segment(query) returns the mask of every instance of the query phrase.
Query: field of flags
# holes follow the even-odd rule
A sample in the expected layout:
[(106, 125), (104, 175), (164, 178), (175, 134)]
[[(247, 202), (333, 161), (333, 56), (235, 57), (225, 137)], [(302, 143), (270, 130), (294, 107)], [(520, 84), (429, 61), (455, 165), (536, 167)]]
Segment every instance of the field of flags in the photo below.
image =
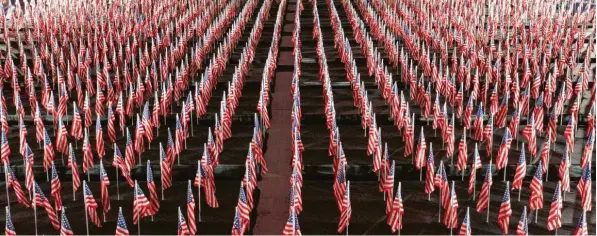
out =
[(233, 234), (462, 234), (563, 234), (586, 235), (595, 233), (593, 208), (596, 116), (595, 85), (595, 5), (585, 1), (493, 0), (286, 0), (90, 1), (32, 0), (6, 4), (1, 12), (0, 71), (0, 106), (2, 178), (5, 234), (117, 234)]

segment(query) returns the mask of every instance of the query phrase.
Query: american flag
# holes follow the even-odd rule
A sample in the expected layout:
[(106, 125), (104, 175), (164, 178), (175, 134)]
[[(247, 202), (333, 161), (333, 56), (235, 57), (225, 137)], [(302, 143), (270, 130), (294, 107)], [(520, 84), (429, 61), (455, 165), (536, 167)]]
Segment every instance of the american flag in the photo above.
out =
[(83, 137), (82, 126), (82, 122), (79, 111), (75, 103), (73, 101), (73, 117), (71, 127), (71, 136), (77, 140), (79, 140)]
[(235, 215), (232, 228), (231, 235), (237, 236), (238, 235), (243, 235), (245, 231), (245, 225), (241, 223), (241, 220), (238, 208), (237, 206), (235, 209)]
[(462, 171), (460, 170), (465, 170), (467, 167), (468, 152), (467, 148), (466, 135), (466, 129), (463, 130), (463, 135), (458, 147), (458, 152), (457, 170)]
[[(127, 164), (122, 167), (126, 167), (129, 172), (131, 168), (135, 166), (135, 162), (134, 151), (133, 142), (132, 142), (130, 133), (128, 127), (126, 129), (127, 140), (126, 138), (125, 157), (125, 162)], [(115, 151), (116, 153), (116, 148)]]
[(46, 165), (50, 166), (48, 165), (53, 161), (54, 157), (54, 150), (53, 146), (46, 129), (44, 128), (43, 127), (44, 133), (44, 166)]
[(13, 236), (17, 235), (16, 230), (12, 222), (10, 210), (9, 206), (6, 206), (5, 208), (6, 212), (5, 223), (5, 235), (8, 236)]
[(300, 227), (298, 219), (298, 217), (295, 210), (292, 210), (289, 215), (289, 217), (286, 223), (282, 233), (284, 235), (302, 235), (301, 230), (300, 232)]
[(542, 162), (539, 159), (538, 166), (536, 172), (536, 173), (533, 178), (530, 185), (531, 193), (529, 200), (529, 210), (533, 211), (534, 210), (542, 209), (543, 207), (543, 190), (542, 175), (543, 173), (540, 167)]
[(68, 220), (66, 216), (65, 210), (63, 207), (61, 217), (60, 231), (60, 235), (63, 236), (70, 236), (74, 235), (74, 234)]
[(6, 137), (5, 131), (2, 131), (1, 144), (1, 152), (2, 150), (1, 158), (3, 162), (7, 162), (9, 161), (10, 153), (11, 155), (9, 144)]
[(115, 143), (116, 137), (116, 131), (114, 126), (115, 116), (113, 111), (112, 110), (112, 103), (110, 102), (108, 102), (108, 114), (107, 119), (108, 125), (107, 123), (108, 135), (109, 140), (111, 143)]
[[(388, 212), (387, 223), (391, 228), (393, 233), (394, 231), (402, 229), (402, 217), (404, 213), (404, 209), (402, 201), (401, 192), (401, 184), (399, 181), (397, 190), (395, 195), (391, 204), (391, 210)], [(390, 201), (389, 199), (386, 201)]]
[(514, 177), (512, 184), (512, 190), (517, 189), (521, 191), (522, 187), (522, 184), (526, 175), (526, 168), (527, 170), (526, 161), (526, 154), (525, 145), (523, 142), (520, 155), (517, 165)]
[(195, 220), (195, 204), (194, 197), (192, 191), (191, 182), (189, 179), (186, 197), (187, 207), (187, 217), (189, 222), (188, 225), (188, 229), (190, 234), (193, 235), (197, 232), (197, 228)]
[(117, 236), (128, 236), (129, 234), (128, 227), (127, 229), (126, 221), (122, 213), (122, 209), (120, 206), (118, 216), (116, 229), (115, 234)]
[(89, 217), (91, 220), (96, 226), (101, 228), (101, 222), (97, 212), (98, 205), (94, 198), (94, 197), (86, 182), (84, 181), (83, 183), (85, 203), (85, 208)]
[(135, 191), (133, 205), (133, 222), (134, 224), (138, 224), (140, 219), (143, 217), (148, 216), (151, 211), (151, 206), (149, 201), (136, 181), (135, 182)]
[(34, 181), (33, 186), (34, 184), (34, 203), (33, 208), (38, 207), (36, 206), (44, 207), (52, 225), (56, 230), (60, 229), (60, 224), (58, 218), (54, 209), (51, 205), (48, 199), (46, 198), (38, 184)]
[(103, 130), (101, 125), (100, 116), (97, 116), (96, 121), (96, 150), (100, 161), (105, 154), (104, 142), (103, 137)]
[(141, 155), (145, 150), (144, 145), (143, 138), (145, 135), (145, 130), (141, 122), (141, 120), (138, 114), (137, 115), (137, 121), (135, 131), (135, 137), (134, 144), (135, 148), (134, 148), (137, 153), (137, 154)]
[[(199, 174), (201, 174), (201, 185), (204, 189), (205, 193), (205, 198), (208, 205), (213, 208), (218, 208), (219, 206), (215, 193), (216, 189), (213, 172), (211, 161), (207, 155), (207, 152), (204, 144), (204, 154), (202, 157), (198, 171)], [(198, 184), (198, 177), (196, 183)]]
[(441, 204), (445, 209), (449, 203), (449, 189), (447, 177), (444, 166), (443, 161), (440, 161), (440, 164), (437, 171), (436, 172), (434, 180), (434, 185), (440, 189), (441, 203)]
[(143, 130), (146, 138), (149, 143), (153, 140), (153, 125), (150, 114), (149, 107), (149, 102), (146, 102), (144, 107), (142, 121)]
[(79, 174), (78, 167), (76, 159), (72, 145), (72, 144), (73, 143), (69, 144), (69, 157), (68, 167), (71, 168), (73, 185), (73, 190), (76, 191), (79, 187), (81, 183)]
[(486, 141), (486, 155), (491, 157), (492, 153), (493, 135), (493, 116), (491, 116), (488, 122), (483, 131), (483, 139), (487, 140)]
[(594, 132), (590, 132), (589, 136), (584, 148), (583, 153), (580, 160), (581, 168), (585, 168), (590, 161), (591, 157), (592, 156), (595, 143), (595, 136)]
[(457, 228), (457, 222), (458, 216), (457, 218), (459, 203), (458, 205), (457, 197), (455, 191), (454, 183), (452, 183), (451, 193), (450, 194), (449, 201), (445, 210), (443, 221), (444, 225), (448, 228)]
[(425, 156), (426, 144), (423, 129), (423, 127), (421, 127), (421, 129), (419, 141), (416, 152), (415, 157), (415, 166), (417, 170), (419, 170), (423, 167), (425, 166)]
[(84, 173), (87, 173), (88, 169), (93, 167), (94, 163), (93, 162), (93, 155), (89, 141), (88, 133), (86, 129), (85, 131), (82, 150), (84, 155), (83, 160), (83, 169)]
[(480, 142), (483, 141), (483, 120), (484, 112), (483, 105), (484, 104), (480, 103), (477, 111), (475, 120), (473, 122), (474, 131), (473, 135), (473, 139), (474, 139)]
[(346, 188), (345, 163), (343, 162), (339, 162), (338, 164), (337, 173), (335, 173), (335, 180), (333, 184), (333, 187), (334, 193), (339, 209), (342, 209), (342, 201), (344, 194), (345, 196)]
[(527, 236), (528, 234), (528, 223), (527, 212), (527, 208), (528, 207), (524, 206), (523, 211), (520, 218), (519, 222), (517, 226), (516, 234), (520, 236)]
[(425, 193), (428, 194), (432, 193), (435, 189), (434, 182), (434, 156), (432, 148), (432, 143), (430, 143), (429, 146), (429, 152), (427, 160), (426, 170), (425, 189)]
[(342, 206), (340, 212), (341, 212), (337, 231), (339, 233), (343, 232), (345, 228), (347, 228), (350, 223), (352, 212), (352, 205), (350, 199), (350, 185), (349, 181), (346, 185), (346, 190), (344, 195), (342, 199)]
[(150, 201), (149, 214), (151, 215), (155, 215), (158, 211), (160, 207), (159, 201), (156, 189), (155, 183), (153, 179), (153, 172), (152, 172), (150, 160), (147, 160), (146, 171), (146, 177), (147, 185), (150, 197)]
[(508, 154), (512, 140), (512, 136), (508, 127), (504, 128), (506, 129), (503, 137), (502, 142), (498, 150), (498, 153), (496, 161), (496, 170), (499, 170), (503, 168), (506, 168), (508, 161)]
[(568, 150), (565, 150), (564, 155), (562, 158), (559, 168), (558, 173), (559, 176), (561, 181), (561, 190), (566, 192), (570, 192), (570, 182), (569, 169), (571, 164), (568, 152)]
[(100, 183), (101, 195), (103, 212), (106, 213), (110, 210), (110, 201), (109, 197), (108, 187), (110, 183), (108, 176), (103, 166), (103, 162), (101, 160), (100, 163), (100, 176), (99, 174), (100, 179)]
[(561, 196), (561, 192), (560, 183), (558, 182), (556, 186), (555, 191), (550, 209), (547, 221), (547, 227), (549, 231), (552, 231), (557, 229), (561, 227), (562, 225), (562, 211), (563, 205)]
[(459, 233), (459, 235), (464, 236), (468, 236), (472, 235), (471, 228), (470, 218), (468, 206), (467, 209), (466, 214), (465, 216), (462, 223)]
[(487, 209), (489, 201), (491, 186), (493, 182), (492, 181), (491, 163), (486, 166), (486, 170), (485, 179), (483, 183), (477, 203), (476, 208), (477, 212), (482, 212), (486, 207)]
[(250, 215), (251, 211), (248, 204), (244, 187), (241, 185), (237, 204), (237, 208), (239, 212), (241, 220), (241, 224), (244, 226), (242, 227), (244, 230), (249, 223), (250, 221)]
[(482, 165), (478, 149), (478, 145), (479, 144), (475, 143), (475, 146), (473, 158), (473, 163), (471, 166), (471, 171), (469, 179), (468, 192), (470, 195), (474, 192), (476, 184), (476, 170), (482, 168)]
[(581, 236), (588, 235), (587, 222), (586, 215), (586, 211), (583, 211), (578, 219), (574, 233), (575, 236)]
[(63, 117), (59, 117), (58, 120), (59, 120), (57, 133), (56, 134), (56, 149), (60, 152), (64, 154), (68, 153), (68, 143), (67, 138), (68, 134), (66, 128), (63, 123), (62, 118)]
[(543, 99), (543, 91), (536, 101), (535, 106), (533, 113), (533, 116), (535, 124), (536, 129), (539, 134), (543, 133), (544, 124), (543, 120), (544, 116)]
[(26, 172), (25, 183), (25, 187), (30, 191), (32, 190), (34, 178), (33, 167), (34, 163), (33, 154), (31, 150), (27, 144), (27, 155), (24, 156), (25, 172)]
[(28, 133), (26, 128), (23, 122), (22, 118), (19, 118), (19, 142), (20, 146), (19, 153), (24, 156), (26, 155), (26, 148), (27, 142), (26, 138)]
[(51, 195), (54, 200), (55, 205), (55, 209), (62, 209), (61, 185), (61, 181), (60, 180), (53, 161), (52, 160), (51, 166), (52, 170), (51, 189)]
[(28, 200), (28, 198), (22, 189), (20, 183), (19, 183), (17, 178), (12, 169), (9, 165), (8, 167), (8, 162), (4, 162), (7, 173), (8, 179), (7, 181), (8, 187), (12, 187), (15, 192), (16, 197), (18, 202), (22, 205), (26, 207), (30, 207), (31, 206)]
[(165, 152), (162, 144), (160, 143), (159, 148), (160, 146), (160, 172), (162, 188), (167, 189), (171, 187), (172, 183), (171, 171), (170, 164), (167, 158), (166, 152)]
[(510, 217), (512, 214), (511, 204), (510, 201), (510, 197), (509, 180), (506, 184), (506, 186), (504, 194), (499, 211), (498, 218), (498, 224), (500, 228), (504, 234), (508, 234), (509, 222)]
[(592, 205), (592, 182), (591, 166), (589, 161), (589, 164), (583, 169), (581, 178), (578, 184), (577, 185), (577, 189), (580, 196), (581, 202), (581, 207), (586, 211), (591, 211)]
[(510, 130), (511, 130), (513, 139), (517, 139), (516, 138), (518, 134), (518, 131), (520, 119), (520, 107), (517, 107), (512, 114), (509, 126)]
[(533, 157), (537, 154), (536, 153), (537, 149), (536, 142), (534, 122), (532, 117), (529, 117), (531, 119), (527, 120), (527, 125), (522, 131), (522, 135), (527, 141), (528, 148), (532, 158)]
[(571, 116), (569, 120), (568, 124), (565, 129), (564, 134), (564, 135), (566, 139), (566, 145), (569, 151), (571, 151), (574, 149), (575, 129), (575, 120), (573, 116)]
[(178, 231), (178, 235), (192, 235), (189, 230), (183, 214), (181, 213), (180, 206), (178, 209), (178, 227), (177, 225)]

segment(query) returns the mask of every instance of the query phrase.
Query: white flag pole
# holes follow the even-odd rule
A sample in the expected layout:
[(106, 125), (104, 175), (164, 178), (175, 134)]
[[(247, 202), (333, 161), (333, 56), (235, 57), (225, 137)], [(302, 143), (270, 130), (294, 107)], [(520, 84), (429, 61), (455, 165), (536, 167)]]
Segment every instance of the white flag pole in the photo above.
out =
[[(164, 172), (163, 171), (163, 165), (162, 167), (163, 162), (163, 158), (162, 153), (163, 147), (161, 141), (159, 145), (160, 147), (160, 153), (159, 157), (160, 169), (160, 173), (161, 179), (165, 178), (162, 176)], [(162, 186), (161, 187), (161, 199), (164, 200), (164, 184), (162, 180), (161, 182)]]
[[(133, 192), (134, 196), (134, 201), (135, 201), (139, 200), (136, 198), (138, 198), (137, 193), (137, 189), (138, 183), (137, 185), (137, 180), (135, 180), (135, 184), (134, 193)], [(138, 235), (140, 235), (140, 230), (141, 226), (140, 228), (141, 216), (140, 217), (139, 212), (137, 212), (138, 222), (137, 220), (138, 231)], [(134, 203), (132, 204), (134, 205)], [(134, 206), (132, 207), (134, 208)], [(134, 209), (132, 210), (134, 211)]]
[[(87, 203), (85, 201), (85, 192), (83, 195), (84, 207), (85, 216), (86, 228), (86, 232), (88, 236), (89, 234), (89, 230), (88, 215), (87, 206), (86, 208)], [(85, 180), (83, 180), (83, 188), (85, 189), (87, 184)], [(65, 209), (66, 208), (63, 208), (63, 213)], [(86, 191), (84, 190), (83, 190), (84, 192)]]
[[(491, 186), (488, 186), (488, 194), (487, 207), (487, 211), (486, 222), (489, 222), (490, 206), (491, 190)], [(489, 170), (488, 174), (492, 175), (491, 171), (492, 165), (492, 157), (488, 166)]]
[[(119, 187), (119, 168), (118, 166), (114, 169), (116, 169), (116, 180), (117, 194), (117, 198), (118, 202), (120, 200)], [(112, 144), (114, 145), (114, 149), (116, 149), (116, 143)]]
[(10, 202), (9, 189), (8, 184), (9, 186), (8, 179), (8, 164), (6, 160), (4, 162), (5, 183), (6, 191), (7, 203), (7, 207), (10, 207)]
[[(198, 178), (198, 187), (197, 192), (198, 196), (198, 200), (197, 204), (198, 208), (198, 218), (197, 216), (198, 222), (202, 222), (201, 217), (201, 189), (202, 175), (200, 171), (201, 165), (200, 160), (198, 160), (198, 174), (197, 172)], [(204, 145), (204, 149), (206, 147), (205, 143)]]
[[(35, 230), (35, 235), (38, 235), (37, 219), (36, 202), (36, 197), (34, 197), (33, 200), (32, 209), (33, 207), (34, 213)], [(34, 182), (34, 191), (36, 191), (37, 183)]]

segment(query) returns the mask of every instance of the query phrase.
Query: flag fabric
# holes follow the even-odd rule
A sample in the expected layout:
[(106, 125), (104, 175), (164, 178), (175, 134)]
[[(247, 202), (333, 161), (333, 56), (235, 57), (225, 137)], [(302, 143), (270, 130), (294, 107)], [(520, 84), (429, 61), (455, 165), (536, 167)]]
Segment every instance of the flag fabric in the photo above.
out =
[(471, 231), (470, 218), (468, 207), (466, 213), (466, 214), (463, 220), (459, 233), (459, 235), (464, 236), (468, 236), (472, 235)]
[(562, 213), (563, 203), (562, 203), (560, 183), (559, 182), (556, 186), (555, 191), (549, 212), (548, 218), (547, 221), (547, 227), (549, 231), (552, 231), (557, 229), (561, 227), (562, 225)]
[(44, 166), (50, 166), (50, 164), (54, 159), (54, 150), (53, 146), (46, 129), (45, 130), (45, 126), (43, 129), (44, 135)]
[(73, 144), (69, 144), (69, 158), (68, 167), (71, 168), (72, 178), (73, 186), (72, 184), (73, 191), (77, 192), (77, 190), (80, 186), (81, 182), (76, 159), (72, 145)]
[(156, 189), (155, 183), (153, 179), (153, 172), (152, 172), (150, 160), (147, 160), (146, 171), (146, 177), (147, 185), (150, 197), (150, 201), (149, 214), (151, 215), (155, 215), (158, 211), (160, 207), (159, 201)]
[(426, 170), (425, 189), (425, 193), (428, 194), (432, 193), (435, 189), (434, 180), (434, 156), (432, 148), (432, 143), (430, 143), (429, 146), (429, 152), (427, 160)]
[(508, 127), (506, 127), (502, 142), (498, 150), (498, 152), (496, 162), (496, 170), (499, 170), (503, 168), (506, 168), (508, 161), (508, 154), (512, 140), (512, 136), (510, 131)]
[(73, 231), (67, 218), (66, 215), (64, 208), (62, 209), (61, 220), (60, 235), (63, 236), (70, 236), (74, 235)]
[(162, 144), (160, 142), (159, 146), (160, 150), (160, 173), (161, 179), (162, 189), (167, 189), (171, 187), (172, 183), (171, 169), (171, 165), (168, 160)]
[(5, 207), (6, 211), (5, 218), (5, 235), (8, 236), (13, 236), (17, 235), (16, 230), (12, 222), (12, 218), (11, 216), (10, 209), (7, 205), (7, 207)]
[(543, 207), (543, 190), (542, 175), (543, 173), (540, 167), (541, 165), (541, 160), (539, 160), (538, 165), (538, 167), (530, 185), (531, 193), (529, 200), (529, 210), (533, 211), (534, 210), (542, 209)]
[(426, 144), (423, 129), (423, 127), (421, 127), (421, 129), (420, 136), (415, 155), (415, 166), (417, 170), (419, 170), (423, 167), (425, 166), (425, 156)]
[(397, 190), (392, 203), (392, 207), (390, 212), (388, 214), (387, 222), (389, 226), (390, 226), (393, 233), (397, 231), (398, 230), (402, 229), (403, 216), (404, 212), (404, 208), (401, 195), (401, 184), (399, 181)]
[(44, 208), (48, 216), (53, 227), (57, 230), (61, 228), (61, 224), (59, 222), (56, 212), (52, 206), (47, 198), (46, 198), (38, 184), (34, 181), (33, 185), (34, 185), (34, 198), (35, 203), (33, 207), (35, 207), (39, 206)]
[(576, 228), (573, 234), (576, 236), (583, 236), (588, 235), (587, 222), (586, 215), (586, 211), (583, 211), (578, 219), (576, 226)]
[(581, 207), (586, 211), (591, 211), (592, 205), (592, 177), (590, 161), (589, 163), (582, 171), (582, 175), (577, 185), (577, 189), (580, 196), (581, 202)]
[(445, 210), (443, 221), (443, 224), (448, 228), (457, 228), (457, 221), (458, 207), (459, 207), (455, 190), (454, 184), (452, 184), (451, 192), (450, 194), (449, 201)]
[(352, 212), (352, 208), (350, 198), (350, 185), (348, 182), (346, 185), (346, 190), (342, 200), (342, 206), (341, 211), (337, 232), (340, 233), (344, 231), (348, 226), (350, 223)]
[(104, 162), (100, 161), (100, 175), (99, 173), (100, 180), (100, 184), (101, 196), (103, 212), (106, 213), (110, 210), (110, 200), (109, 196), (108, 187), (110, 183), (107, 173), (104, 168), (103, 163)]
[(54, 200), (55, 205), (55, 209), (62, 209), (61, 185), (61, 181), (60, 180), (53, 161), (52, 162), (52, 169), (51, 190), (51, 194), (50, 194)]
[(478, 149), (478, 145), (476, 142), (473, 157), (473, 163), (471, 166), (471, 171), (469, 175), (468, 193), (472, 195), (475, 190), (476, 182), (476, 175), (477, 169), (483, 168), (482, 167), (482, 165)]
[(434, 180), (434, 185), (439, 188), (440, 192), (440, 197), (441, 197), (440, 201), (442, 206), (444, 206), (444, 208), (447, 208), (449, 203), (449, 193), (450, 195), (447, 177), (443, 163), (443, 161), (440, 161), (440, 164), (437, 171), (436, 172)]
[(12, 186), (13, 190), (14, 191), (18, 202), (22, 205), (26, 207), (30, 207), (31, 205), (29, 202), (29, 198), (27, 197), (20, 184), (18, 181), (17, 177), (14, 173), (12, 169), (12, 167), (8, 166), (8, 162), (4, 162), (6, 168), (8, 180), (7, 181), (8, 187)]
[(1, 149), (2, 153), (1, 156), (2, 162), (7, 162), (9, 161), (10, 153), (11, 155), (9, 144), (7, 140), (5, 131), (2, 131), (1, 144)]
[(84, 202), (87, 213), (92, 223), (94, 223), (96, 226), (101, 228), (101, 222), (97, 212), (98, 205), (94, 198), (94, 197), (86, 182), (84, 180), (83, 184), (85, 201)]
[(486, 170), (485, 179), (482, 186), (477, 203), (476, 208), (477, 212), (481, 212), (486, 208), (488, 207), (489, 200), (491, 187), (493, 183), (492, 181), (491, 162), (490, 164), (486, 166)]
[(234, 236), (243, 235), (245, 231), (245, 225), (241, 223), (241, 220), (238, 208), (238, 206), (235, 210), (235, 217), (234, 217), (232, 229), (231, 234), (232, 235)]
[(118, 236), (128, 236), (129, 234), (128, 228), (126, 224), (126, 221), (122, 213), (122, 208), (119, 208), (116, 230), (115, 235)]
[(525, 206), (521, 215), (519, 222), (517, 226), (516, 234), (520, 236), (527, 236), (528, 234), (528, 224), (527, 211), (527, 207)]
[(467, 164), (468, 154), (467, 155), (468, 150), (466, 149), (468, 149), (466, 141), (466, 129), (464, 129), (462, 138), (458, 146), (458, 158), (457, 165), (456, 167), (458, 171), (464, 170), (467, 168)]
[(592, 154), (593, 156), (593, 151), (595, 143), (595, 136), (594, 132), (591, 132), (589, 135), (588, 139), (583, 150), (583, 153), (580, 160), (581, 168), (586, 168), (587, 165), (590, 161)]
[(520, 152), (521, 152), (517, 165), (514, 177), (512, 184), (512, 190), (517, 189), (521, 191), (524, 178), (526, 175), (526, 168), (527, 170), (526, 161), (526, 154), (525, 145), (523, 142), (522, 147)]
[(500, 228), (504, 234), (508, 234), (509, 222), (510, 217), (512, 214), (512, 210), (510, 200), (510, 195), (509, 182), (507, 182), (503, 198), (500, 207), (498, 215), (498, 224)]
[(151, 211), (151, 206), (149, 201), (146, 197), (139, 185), (135, 182), (135, 191), (133, 205), (133, 223), (138, 225), (140, 218), (147, 216), (148, 216)]
[(189, 230), (186, 222), (184, 217), (181, 212), (179, 206), (178, 211), (178, 227), (177, 225), (178, 231), (178, 235), (192, 235)]
[(195, 220), (195, 204), (194, 197), (192, 191), (191, 183), (189, 180), (188, 185), (186, 197), (187, 199), (187, 210), (188, 226), (188, 230), (191, 235), (195, 235), (197, 228)]
[(102, 159), (102, 158), (105, 154), (104, 144), (103, 135), (103, 129), (101, 125), (100, 118), (100, 116), (97, 116), (96, 123), (96, 131), (95, 129), (96, 135), (96, 151), (100, 160)]
[(298, 221), (298, 217), (295, 210), (292, 210), (289, 215), (289, 217), (287, 221), (283, 230), (282, 235), (302, 235), (302, 234), (300, 230), (300, 226)]

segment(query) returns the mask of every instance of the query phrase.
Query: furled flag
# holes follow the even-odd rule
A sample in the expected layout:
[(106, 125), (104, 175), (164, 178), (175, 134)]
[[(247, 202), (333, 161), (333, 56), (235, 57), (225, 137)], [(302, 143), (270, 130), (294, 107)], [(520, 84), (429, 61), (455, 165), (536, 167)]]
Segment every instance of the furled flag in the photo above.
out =
[(66, 216), (65, 210), (66, 209), (62, 208), (61, 220), (60, 229), (60, 235), (63, 236), (70, 236), (74, 235), (74, 234), (71, 227), (69, 222)]
[(404, 208), (401, 195), (401, 181), (400, 183), (399, 181), (397, 190), (392, 203), (392, 208), (390, 212), (388, 213), (387, 224), (390, 226), (393, 233), (398, 230), (402, 229), (403, 216), (404, 212)]
[(78, 166), (74, 152), (74, 150), (71, 143), (70, 145), (69, 143), (69, 156), (68, 167), (71, 168), (72, 177), (73, 185), (73, 191), (76, 191), (79, 187), (81, 183), (79, 173)]
[(547, 227), (549, 231), (551, 231), (556, 230), (562, 226), (562, 211), (563, 205), (561, 196), (561, 192), (560, 183), (558, 182), (556, 186), (555, 191), (549, 212), (548, 218), (547, 221)]
[(434, 156), (432, 147), (432, 143), (430, 143), (429, 146), (429, 152), (427, 160), (426, 170), (425, 189), (425, 193), (428, 194), (432, 193), (435, 189), (434, 180), (434, 171), (435, 173), (434, 166)]
[(443, 161), (440, 161), (440, 164), (437, 171), (436, 172), (434, 180), (434, 185), (440, 189), (441, 203), (441, 205), (445, 207), (446, 209), (449, 203), (449, 189), (447, 177), (444, 166)]
[(586, 211), (591, 211), (592, 205), (592, 182), (592, 177), (590, 161), (587, 166), (583, 169), (581, 178), (578, 183), (577, 185), (577, 189), (580, 196), (581, 202), (581, 207)]
[(6, 135), (4, 131), (2, 131), (1, 144), (1, 152), (2, 150), (1, 156), (2, 162), (7, 162), (9, 161), (10, 153), (11, 155), (9, 144), (7, 140)]
[(298, 221), (298, 217), (295, 210), (294, 209), (290, 212), (289, 216), (282, 233), (284, 235), (302, 235), (302, 234), (300, 230), (300, 226)]
[(82, 122), (79, 111), (74, 101), (73, 103), (73, 117), (71, 127), (71, 136), (77, 140), (79, 140), (83, 137), (82, 126)]
[(570, 192), (570, 177), (569, 172), (570, 166), (571, 164), (569, 155), (567, 151), (568, 150), (565, 150), (564, 155), (561, 159), (561, 161), (558, 172), (561, 182), (561, 190), (565, 192)]
[(477, 208), (477, 212), (481, 212), (486, 208), (488, 207), (491, 187), (493, 183), (492, 181), (491, 162), (490, 164), (486, 166), (486, 170), (485, 179), (482, 186), (476, 208)]
[(466, 129), (463, 130), (463, 135), (458, 146), (458, 153), (457, 170), (460, 171), (464, 170), (467, 168), (468, 152), (467, 147), (468, 145), (466, 141)]
[(457, 224), (458, 216), (457, 218), (459, 203), (458, 205), (457, 197), (455, 191), (454, 183), (452, 183), (451, 193), (450, 194), (449, 201), (445, 210), (443, 221), (444, 225), (448, 228), (452, 229), (453, 228), (457, 228)]
[(573, 116), (571, 116), (569, 120), (568, 124), (565, 129), (564, 134), (564, 135), (566, 139), (566, 145), (569, 151), (572, 152), (574, 148), (575, 134), (575, 120)]
[(581, 168), (585, 168), (590, 161), (592, 154), (593, 156), (593, 151), (595, 143), (595, 136), (594, 132), (591, 132), (589, 135), (588, 139), (584, 148), (583, 153), (580, 160)]
[(89, 139), (87, 129), (86, 129), (84, 133), (83, 148), (82, 146), (83, 156), (84, 154), (83, 161), (83, 169), (84, 173), (87, 173), (88, 169), (92, 168), (94, 164), (93, 161), (93, 154), (91, 148), (91, 144), (90, 146)]
[(235, 216), (233, 222), (232, 230), (231, 235), (235, 236), (242, 235), (244, 234), (245, 230), (245, 225), (241, 223), (241, 220), (238, 208), (237, 206), (235, 209)]
[(18, 202), (22, 205), (26, 207), (30, 207), (30, 202), (29, 204), (28, 198), (22, 189), (22, 188), (18, 180), (11, 167), (6, 165), (9, 163), (4, 161), (8, 179), (7, 181), (8, 187), (12, 187), (15, 192), (16, 197)]
[(141, 218), (149, 215), (151, 206), (149, 201), (136, 181), (135, 182), (135, 191), (133, 205), (133, 222), (134, 224), (138, 224), (140, 219)]
[(191, 182), (189, 179), (187, 191), (186, 197), (187, 195), (187, 208), (188, 228), (189, 232), (191, 235), (195, 235), (197, 228), (195, 220), (195, 202), (194, 197), (192, 191)]
[(528, 148), (532, 158), (533, 157), (536, 156), (537, 149), (536, 142), (536, 137), (534, 123), (532, 116), (527, 122), (527, 126), (522, 130), (522, 135), (527, 141)]
[(10, 210), (9, 206), (6, 206), (5, 209), (6, 209), (5, 226), (5, 235), (8, 236), (15, 236), (17, 235), (16, 230), (12, 222)]
[(498, 215), (498, 224), (500, 228), (504, 234), (508, 234), (509, 222), (510, 217), (512, 214), (512, 212), (510, 200), (510, 195), (509, 182), (510, 181), (506, 182), (506, 186), (503, 198), (500, 207)]
[(135, 165), (134, 148), (130, 133), (128, 127), (126, 129), (127, 140), (126, 138), (125, 156), (125, 160), (124, 158), (126, 165), (123, 167), (125, 167), (130, 171)]
[(350, 223), (352, 212), (352, 208), (350, 198), (350, 183), (349, 181), (346, 185), (346, 189), (345, 194), (343, 197), (341, 211), (337, 232), (340, 233), (344, 231), (348, 226)]
[(587, 223), (586, 216), (586, 211), (583, 211), (578, 219), (574, 233), (575, 236), (583, 236), (588, 235)]
[(152, 172), (150, 160), (147, 160), (146, 171), (146, 177), (147, 185), (150, 197), (150, 200), (149, 215), (155, 215), (158, 211), (160, 207), (159, 201), (156, 189), (155, 183), (153, 179), (153, 174)]
[(464, 236), (468, 236), (472, 235), (471, 230), (470, 220), (469, 209), (467, 208), (466, 214), (463, 220), (459, 233), (459, 235)]
[(194, 235), (189, 232), (189, 230), (187, 224), (183, 215), (181, 212), (180, 207), (178, 209), (178, 227), (177, 225), (178, 230), (178, 234), (179, 236), (186, 235)]
[(241, 224), (243, 225), (242, 229), (246, 229), (250, 221), (250, 215), (251, 211), (248, 205), (244, 187), (241, 185), (237, 204), (237, 208), (239, 212), (241, 220)]
[(419, 142), (417, 146), (415, 157), (415, 166), (417, 170), (419, 170), (423, 167), (425, 166), (425, 158), (426, 144), (424, 134), (423, 127), (421, 127)]
[(531, 193), (529, 200), (529, 210), (533, 211), (534, 210), (542, 209), (543, 207), (543, 190), (542, 175), (543, 173), (540, 167), (542, 162), (539, 159), (538, 166), (536, 172), (536, 173), (533, 178), (530, 185)]
[(53, 161), (52, 162), (51, 164), (52, 168), (51, 191), (51, 195), (54, 200), (55, 205), (55, 209), (62, 209), (61, 185), (61, 181), (60, 180)]
[(523, 211), (520, 218), (519, 222), (517, 226), (516, 234), (520, 236), (527, 236), (528, 234), (528, 223), (527, 212), (527, 208), (528, 207), (524, 206)]
[(476, 170), (482, 168), (482, 165), (478, 149), (478, 144), (476, 143), (475, 142), (475, 146), (473, 158), (473, 163), (471, 166), (471, 172), (469, 175), (468, 194), (473, 194), (475, 189), (476, 183)]
[(103, 137), (103, 130), (101, 124), (100, 118), (101, 117), (97, 116), (96, 121), (96, 128), (95, 132), (96, 136), (96, 150), (100, 161), (105, 154), (104, 142)]
[(171, 168), (170, 164), (167, 159), (166, 152), (165, 152), (162, 144), (160, 142), (159, 146), (160, 150), (160, 173), (161, 179), (162, 189), (167, 189), (171, 187), (172, 183)]
[(119, 210), (117, 222), (117, 225), (115, 235), (118, 236), (128, 236), (129, 234), (125, 219), (122, 213), (122, 209), (120, 206)]
[(36, 206), (44, 207), (52, 225), (56, 230), (60, 229), (60, 225), (56, 212), (52, 206), (49, 201), (44, 195), (41, 189), (38, 185), (34, 180), (33, 186), (34, 184), (34, 203), (35, 203), (33, 207), (38, 207)]
[(110, 209), (110, 202), (108, 190), (108, 185), (109, 187), (110, 183), (107, 173), (104, 168), (102, 163), (104, 162), (100, 161), (100, 175), (99, 173), (100, 180), (101, 198), (102, 202), (102, 206), (104, 214), (107, 213)]
[(499, 146), (496, 162), (496, 170), (501, 170), (499, 169), (505, 168), (508, 162), (508, 154), (512, 140), (512, 136), (508, 127), (504, 128), (506, 129), (500, 147)]
[(114, 144), (114, 157), (112, 165), (113, 166), (117, 168), (122, 172), (121, 174), (127, 181), (130, 187), (134, 187), (134, 183), (131, 178), (130, 174), (130, 170), (129, 166), (127, 162), (123, 157), (121, 153), (121, 152), (116, 144)]
[(522, 145), (521, 152), (517, 165), (514, 178), (512, 184), (512, 190), (517, 189), (519, 189), (520, 192), (522, 188), (522, 184), (526, 175), (526, 171), (527, 167), (526, 164), (526, 155), (525, 144), (523, 143)]
[(96, 226), (101, 228), (101, 222), (97, 212), (98, 205), (94, 198), (94, 197), (86, 182), (84, 180), (83, 184), (85, 201), (84, 202), (86, 211), (88, 215), (91, 220)]
[(25, 172), (25, 187), (30, 191), (32, 191), (33, 183), (34, 179), (33, 166), (34, 164), (33, 153), (27, 144), (27, 155), (24, 156)]

